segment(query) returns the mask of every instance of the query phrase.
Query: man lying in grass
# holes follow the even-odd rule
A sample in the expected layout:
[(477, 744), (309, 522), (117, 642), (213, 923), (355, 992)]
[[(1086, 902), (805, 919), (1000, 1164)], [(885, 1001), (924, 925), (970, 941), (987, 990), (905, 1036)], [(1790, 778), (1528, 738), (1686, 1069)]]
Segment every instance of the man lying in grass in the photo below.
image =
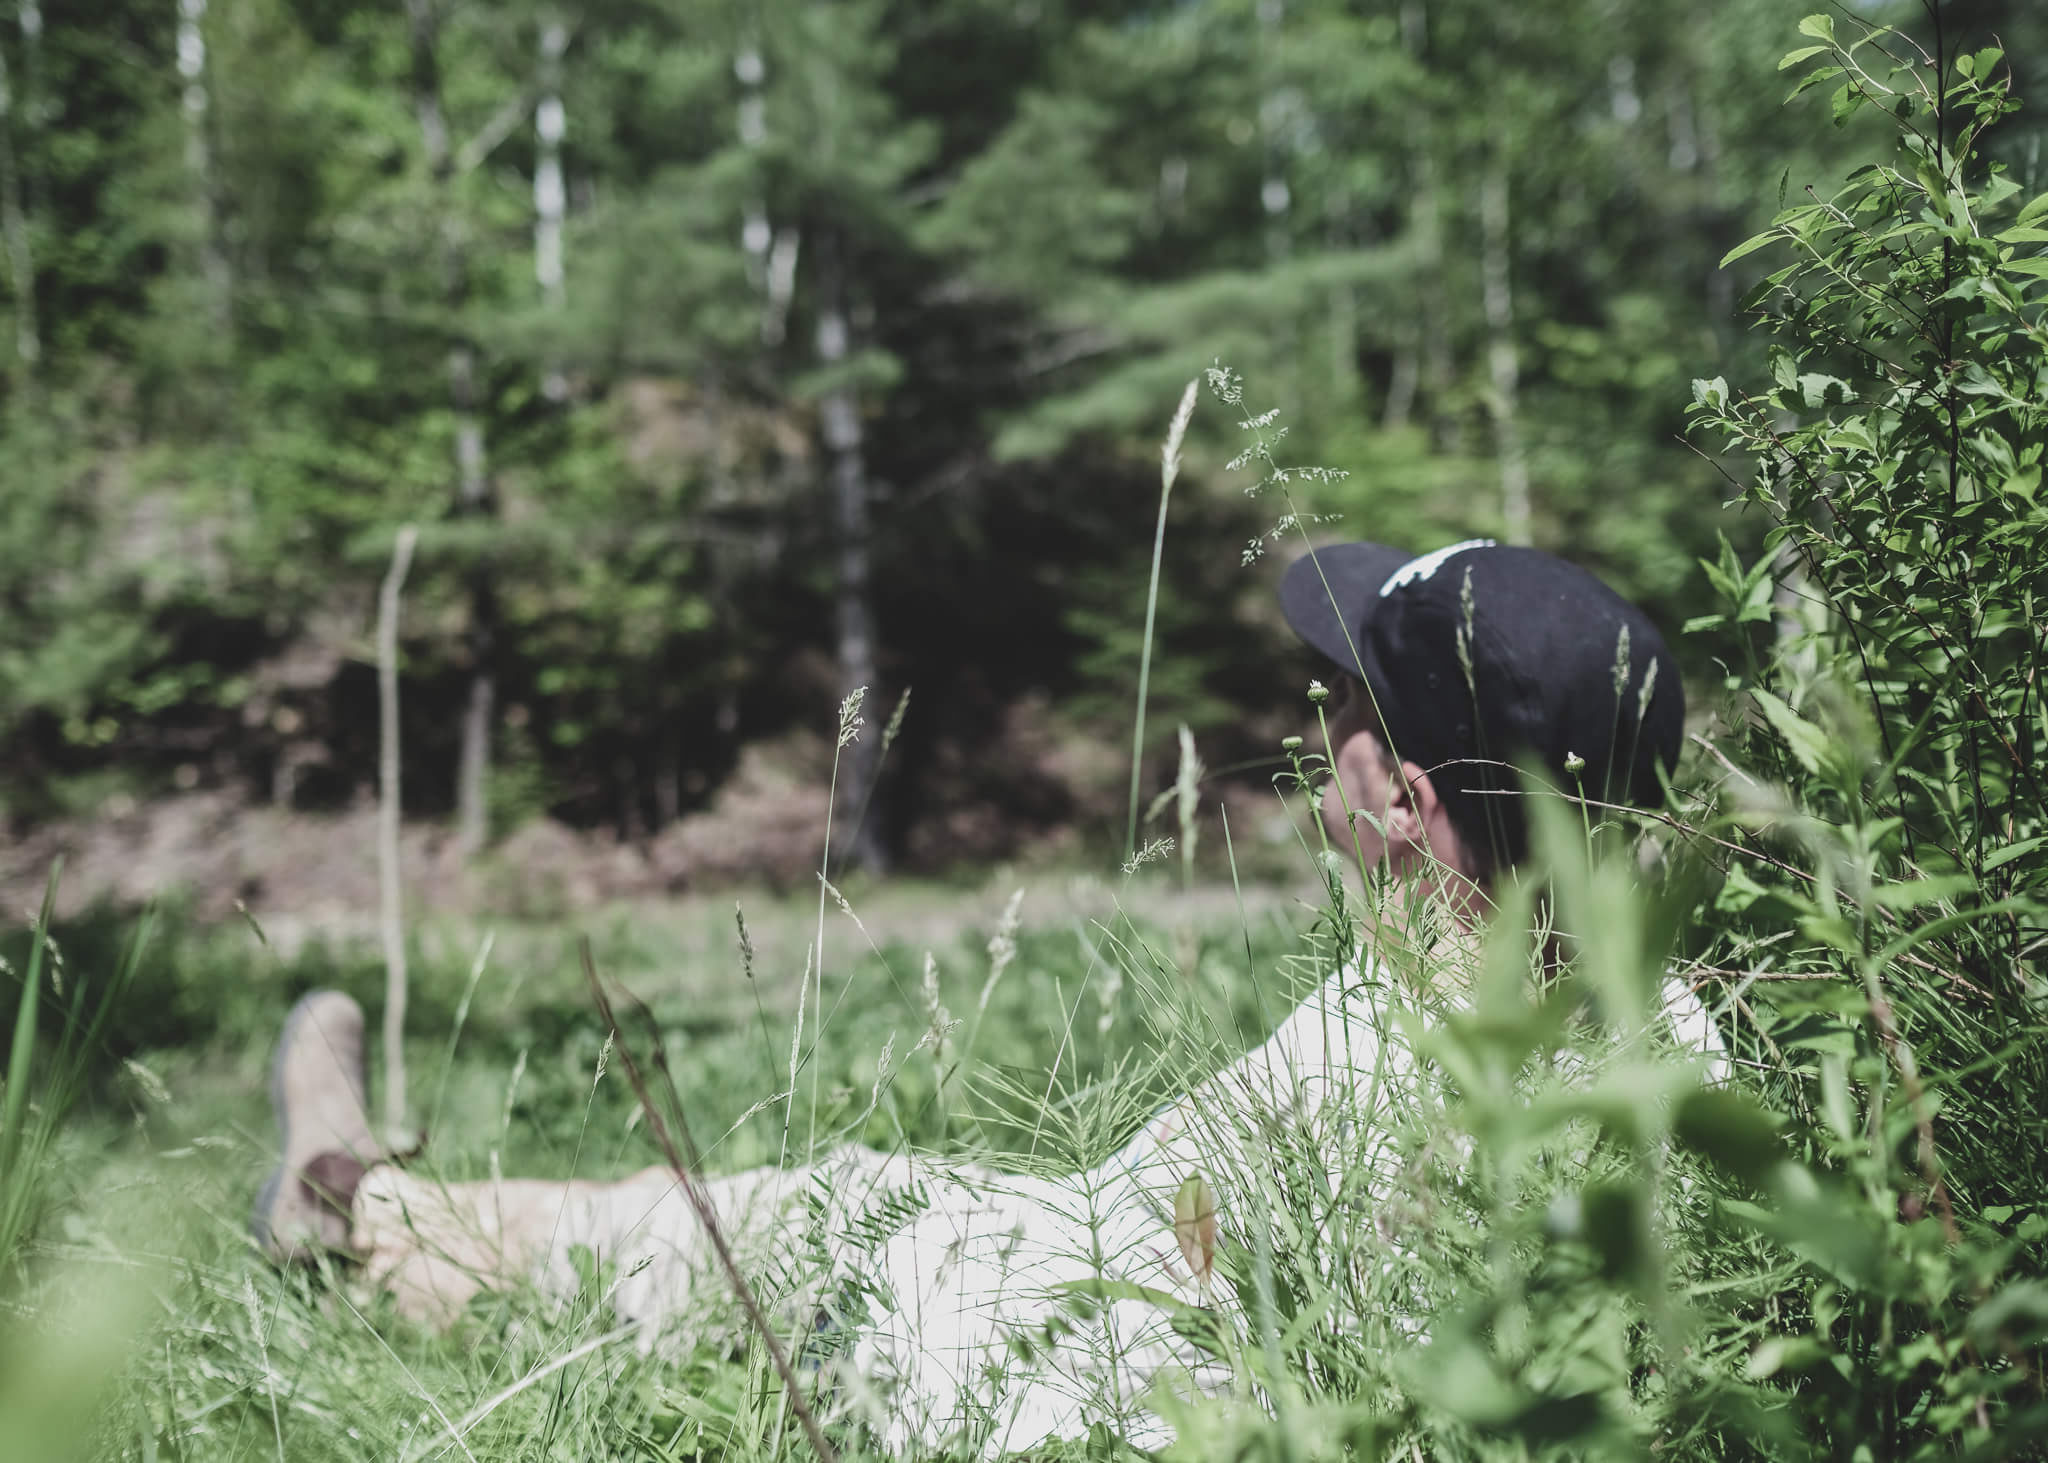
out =
[[(1025, 1174), (846, 1144), (802, 1164), (707, 1179), (722, 1230), (834, 1383), (826, 1392), (886, 1447), (954, 1445), (987, 1456), (1084, 1434), (1099, 1421), (1140, 1445), (1162, 1441), (1161, 1397), (1229, 1385), (1228, 1344), (1190, 1342), (1190, 1307), (1216, 1304), (1228, 1330), (1245, 1277), (1242, 1256), (1271, 1252), (1270, 1230), (1340, 1206), (1370, 1215), (1387, 1275), (1399, 1272), (1400, 1120), (1419, 1068), (1389, 1012), (1458, 1005), (1474, 926), (1528, 847), (1515, 759), (1598, 802), (1654, 803), (1682, 740), (1683, 692), (1667, 647), (1646, 618), (1585, 572), (1539, 552), (1471, 541), (1417, 557), (1371, 543), (1323, 548), (1292, 565), (1280, 592), (1289, 624), (1330, 665), (1335, 696), (1311, 692), (1330, 773), (1318, 800), (1325, 849), (1367, 877), (1363, 940), (1343, 935), (1317, 986), (1263, 1043), (1157, 1112), (1105, 1160), (1074, 1172)], [(574, 1247), (616, 1265), (611, 1305), (651, 1343), (700, 1340), (736, 1323), (701, 1223), (668, 1170), (654, 1167), (618, 1182), (438, 1182), (383, 1160), (363, 1113), (362, 1013), (346, 995), (318, 991), (294, 1008), (278, 1044), (273, 1084), (284, 1156), (255, 1209), (256, 1236), (281, 1261), (328, 1251), (355, 1261), (410, 1317), (445, 1324), (480, 1289), (575, 1286)], [(1714, 1045), (1705, 1013), (1692, 1003), (1673, 1011), (1689, 1045)]]

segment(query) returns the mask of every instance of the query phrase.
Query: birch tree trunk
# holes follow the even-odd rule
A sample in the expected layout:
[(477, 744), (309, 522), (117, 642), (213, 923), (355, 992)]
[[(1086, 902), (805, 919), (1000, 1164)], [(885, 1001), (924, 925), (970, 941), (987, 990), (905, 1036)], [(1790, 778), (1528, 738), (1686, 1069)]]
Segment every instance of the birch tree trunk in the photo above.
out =
[(1488, 359), (1505, 536), (1511, 544), (1530, 544), (1532, 511), (1526, 452), (1520, 431), (1518, 398), (1519, 356), (1513, 333), (1512, 243), (1507, 143), (1500, 137), (1491, 150), (1481, 185), (1482, 281), (1483, 306), (1489, 336)]
[[(869, 706), (879, 706), (872, 592), (872, 538), (862, 425), (855, 387), (842, 377), (825, 394), (820, 402), (821, 434), (826, 448), (836, 555), (835, 622), (839, 676), (844, 692), (867, 687)], [(872, 815), (855, 830), (838, 820), (874, 803), (870, 791), (880, 767), (880, 733), (872, 724), (842, 755), (839, 808), (834, 810), (835, 830), (844, 836), (850, 859), (873, 873), (885, 872), (888, 856)], [(851, 351), (844, 241), (829, 237), (820, 253), (818, 278), (820, 301), (815, 350), (820, 366), (829, 371), (844, 365)]]
[[(736, 131), (739, 142), (749, 155), (758, 157), (766, 141), (765, 62), (758, 37), (750, 32), (741, 40), (734, 57), (734, 74), (741, 87), (736, 120)], [(767, 262), (773, 239), (773, 230), (768, 214), (766, 200), (757, 175), (754, 187), (743, 204), (741, 239), (749, 281), (757, 291), (767, 290)]]
[(1260, 105), (1260, 128), (1265, 158), (1260, 200), (1265, 217), (1265, 252), (1269, 263), (1283, 262), (1291, 252), (1290, 212), (1292, 197), (1286, 174), (1286, 139), (1284, 135), (1289, 111), (1289, 97), (1271, 83), (1272, 55), (1284, 17), (1284, 0), (1258, 0), (1256, 15), (1260, 37), (1261, 62), (1268, 75)]
[[(1356, 288), (1348, 281), (1339, 280), (1331, 285), (1328, 297), (1329, 378), (1335, 400), (1347, 414), (1355, 412), (1359, 403), (1358, 384), (1359, 316)], [(1357, 240), (1358, 228), (1355, 224), (1349, 192), (1341, 187), (1331, 190), (1326, 200), (1325, 223), (1325, 246), (1334, 253), (1350, 248)]]
[[(486, 469), (484, 428), (478, 405), (477, 349), (462, 330), (461, 317), (469, 292), (467, 262), (454, 196), (455, 161), (442, 99), (438, 61), (439, 17), (432, 0), (405, 0), (410, 33), (413, 100), (427, 166), (437, 200), (445, 312), (456, 334), (448, 356), (450, 401), (456, 424), (457, 517), (486, 517), (496, 511)], [(466, 638), (471, 660), (470, 683), (460, 730), (457, 781), (457, 848), (466, 858), (483, 848), (488, 832), (487, 791), (495, 710), (495, 660), (499, 611), (488, 568), (476, 567), (470, 574), (470, 615)]]
[(406, 1076), (402, 1041), (409, 987), (403, 931), (402, 883), (399, 859), (401, 818), (399, 691), (397, 665), (398, 641), (397, 631), (402, 592), (416, 544), (417, 528), (409, 523), (398, 531), (389, 568), (380, 588), (376, 638), (379, 697), (379, 787), (377, 843), (381, 937), (387, 976), (383, 1031), (385, 1063), (384, 1108), (386, 1139), (395, 1147), (410, 1147), (401, 1141), (406, 1113)]
[[(470, 571), (470, 619), (466, 637), (471, 661), (470, 684), (462, 720), (457, 783), (457, 848), (465, 858), (482, 850), (488, 836), (488, 786), (495, 715), (495, 664), (499, 616), (497, 600), (488, 568), (480, 566)], [(483, 425), (476, 404), (476, 350), (465, 340), (451, 350), (449, 366), (452, 404), (457, 418), (458, 512), (463, 517), (487, 516), (494, 510), (485, 473)]]
[[(1395, 429), (1408, 422), (1419, 394), (1424, 397), (1426, 409), (1435, 414), (1447, 397), (1453, 374), (1440, 184), (1436, 162), (1434, 120), (1426, 115), (1417, 118), (1411, 165), (1413, 184), (1409, 226), (1415, 238), (1417, 258), (1417, 308), (1395, 360), (1385, 413), (1385, 425)], [(1427, 64), (1428, 16), (1425, 0), (1406, 0), (1399, 13), (1403, 47), (1418, 65)]]
[(765, 297), (761, 332), (762, 344), (772, 347), (781, 344), (786, 335), (788, 316), (794, 294), (801, 237), (799, 229), (793, 223), (776, 230), (767, 260)]
[[(794, 294), (801, 236), (795, 224), (775, 228), (759, 174), (744, 207), (741, 238), (749, 280), (763, 297), (759, 339), (768, 347), (779, 346), (786, 337), (788, 316)], [(758, 35), (750, 30), (735, 53), (734, 72), (742, 87), (736, 121), (738, 140), (748, 153), (758, 158), (767, 141), (766, 64)]]
[[(567, 27), (557, 18), (549, 17), (541, 28), (538, 65), (540, 93), (535, 112), (536, 162), (533, 188), (535, 215), (535, 278), (547, 310), (558, 315), (566, 305), (564, 243), (566, 192), (562, 162), (562, 145), (566, 130), (566, 112), (560, 95), (562, 62), (568, 39)], [(546, 399), (558, 403), (568, 399), (568, 382), (558, 365), (545, 370), (541, 389)]]
[[(34, 260), (21, 172), (13, 141), (17, 117), (27, 119), (33, 105), (25, 96), (18, 105), (11, 85), (4, 47), (0, 47), (0, 244), (4, 244), (7, 262), (9, 291), (13, 307), (15, 352), (24, 377), (32, 378), (41, 355)], [(29, 6), (22, 6), (23, 30), (28, 30)]]
[(232, 278), (220, 236), (218, 202), (209, 133), (210, 98), (208, 93), (205, 30), (208, 0), (179, 0), (176, 39), (177, 66), (182, 84), (181, 105), (185, 126), (185, 156), (199, 202), (199, 258), (206, 289), (208, 312), (216, 331), (226, 332), (232, 319)]

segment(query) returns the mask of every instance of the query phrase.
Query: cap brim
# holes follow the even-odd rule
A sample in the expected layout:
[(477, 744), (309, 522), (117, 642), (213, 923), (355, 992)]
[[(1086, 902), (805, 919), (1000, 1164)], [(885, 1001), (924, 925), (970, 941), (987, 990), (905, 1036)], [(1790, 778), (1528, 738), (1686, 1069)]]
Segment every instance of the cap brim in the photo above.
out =
[(1407, 551), (1373, 543), (1355, 542), (1314, 549), (1295, 561), (1285, 573), (1279, 590), (1283, 615), (1296, 634), (1343, 673), (1362, 679), (1360, 632), (1381, 601), (1381, 589), (1395, 572), (1414, 557)]

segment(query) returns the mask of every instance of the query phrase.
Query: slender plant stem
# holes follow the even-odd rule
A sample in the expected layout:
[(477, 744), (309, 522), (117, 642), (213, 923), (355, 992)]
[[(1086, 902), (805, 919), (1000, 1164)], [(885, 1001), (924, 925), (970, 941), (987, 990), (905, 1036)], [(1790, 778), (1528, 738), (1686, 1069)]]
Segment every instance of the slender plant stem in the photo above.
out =
[(1125, 859), (1130, 861), (1136, 850), (1135, 842), (1142, 771), (1142, 760), (1149, 685), (1149, 673), (1163, 555), (1163, 547), (1171, 491), (1178, 474), (1180, 449), (1197, 395), (1198, 382), (1190, 380), (1174, 416), (1162, 452), (1161, 490), (1149, 580), (1137, 699), (1127, 821)]
[(1170, 478), (1161, 490), (1149, 584), (1138, 687), (1128, 808), (1125, 856), (1127, 860), (1135, 854), (1135, 840), (1142, 771), (1142, 757), (1149, 685), (1149, 675), (1164, 538), (1171, 487)]
[[(587, 936), (578, 945), (586, 981), (609, 1030), (622, 1067), (647, 1120), (648, 1133), (660, 1147), (713, 1248), (729, 1288), (770, 1355), (788, 1401), (820, 1463), (837, 1463), (837, 1455), (805, 1398), (787, 1353), (772, 1329), (758, 1299), (738, 1265), (699, 1172), (697, 1150), (672, 1082), (666, 1084), (673, 1103), (667, 1116), (654, 1099), (632, 1042), (628, 1040), (598, 973)], [(666, 1063), (655, 1032), (651, 1049), (654, 1066), (666, 1076)], [(639, 1014), (651, 1025), (651, 1019), (642, 1007)]]
[(399, 1143), (406, 1110), (406, 1077), (402, 1043), (408, 988), (402, 921), (399, 843), (401, 812), (397, 640), (401, 595), (418, 540), (417, 526), (407, 523), (397, 532), (390, 564), (380, 589), (376, 638), (378, 667), (380, 782), (377, 830), (381, 935), (387, 975), (383, 1035), (385, 1060), (384, 1113), (387, 1142)]

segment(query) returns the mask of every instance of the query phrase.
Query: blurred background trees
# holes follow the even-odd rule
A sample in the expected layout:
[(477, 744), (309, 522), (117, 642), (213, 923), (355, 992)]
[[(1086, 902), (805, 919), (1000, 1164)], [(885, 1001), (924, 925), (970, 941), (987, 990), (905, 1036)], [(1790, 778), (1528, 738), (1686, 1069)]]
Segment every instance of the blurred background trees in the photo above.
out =
[[(907, 685), (918, 694), (858, 847), (864, 861), (941, 859), (961, 845), (929, 831), (977, 797), (1042, 822), (1087, 815), (1087, 778), (1025, 775), (1017, 727), (1085, 747), (1129, 723), (1160, 433), (1182, 383), (1221, 357), (1290, 430), (1281, 459), (1348, 470), (1303, 506), (1341, 518), (1314, 531), (1424, 546), (1481, 532), (1568, 551), (1675, 625), (1703, 602), (1716, 533), (1750, 534), (1713, 464), (1680, 444), (1689, 379), (1752, 369), (1723, 253), (1834, 159), (1793, 149), (1772, 67), (1798, 16), (1770, 0), (1564, 0), (1537, 8), (1455, 0), (667, 0), (89, 0), (57, 10), (11, 0), (0, 31), (0, 475), (0, 803), (15, 826), (193, 786), (308, 811), (349, 806), (375, 787), (371, 601), (397, 525), (422, 525), (406, 639), (408, 800), (476, 847), (534, 813), (644, 839), (711, 798), (750, 743), (829, 721), (842, 693), (865, 683), (875, 729)], [(1222, 468), (1239, 434), (1209, 403), (1173, 511), (1152, 694), (1160, 757), (1185, 720), (1216, 767), (1269, 751), (1297, 683), (1266, 588), (1300, 537), (1240, 562), (1281, 511)], [(2027, 6), (1970, 2), (1901, 18), (2003, 36), (2029, 100), (2048, 42)], [(2039, 124), (2022, 117), (2001, 144), (2019, 172), (2038, 174)], [(849, 813), (876, 774), (870, 733), (850, 769)]]

